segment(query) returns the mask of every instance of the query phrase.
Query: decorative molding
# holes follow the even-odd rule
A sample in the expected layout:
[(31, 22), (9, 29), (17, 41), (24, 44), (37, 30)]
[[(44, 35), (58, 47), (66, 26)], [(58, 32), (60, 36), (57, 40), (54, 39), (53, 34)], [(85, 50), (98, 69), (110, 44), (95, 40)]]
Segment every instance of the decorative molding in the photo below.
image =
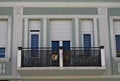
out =
[(7, 19), (8, 22), (7, 25), (8, 23), (7, 28), (8, 33), (7, 36), (7, 44), (6, 49), (5, 58), (0, 58), (0, 62), (8, 62), (10, 59), (10, 53), (11, 41), (11, 16), (2, 15), (4, 16), (0, 16), (0, 19)]
[(0, 72), (1, 76), (3, 74), (5, 74), (5, 69), (6, 65), (4, 64), (0, 64)]
[(55, 19), (61, 19), (65, 18), (66, 19), (79, 18), (86, 18), (84, 19), (90, 18), (88, 19), (92, 18), (91, 19), (100, 17), (97, 15), (23, 15), (23, 18), (32, 18), (37, 19), (35, 18), (39, 19), (42, 18)]

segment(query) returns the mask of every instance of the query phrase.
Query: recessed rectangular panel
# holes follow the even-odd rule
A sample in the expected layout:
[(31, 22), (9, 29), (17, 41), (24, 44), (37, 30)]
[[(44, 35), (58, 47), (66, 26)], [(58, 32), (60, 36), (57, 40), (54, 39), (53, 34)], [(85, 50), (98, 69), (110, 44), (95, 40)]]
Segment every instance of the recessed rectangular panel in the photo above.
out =
[(51, 20), (50, 23), (50, 40), (71, 40), (72, 38), (72, 20)]

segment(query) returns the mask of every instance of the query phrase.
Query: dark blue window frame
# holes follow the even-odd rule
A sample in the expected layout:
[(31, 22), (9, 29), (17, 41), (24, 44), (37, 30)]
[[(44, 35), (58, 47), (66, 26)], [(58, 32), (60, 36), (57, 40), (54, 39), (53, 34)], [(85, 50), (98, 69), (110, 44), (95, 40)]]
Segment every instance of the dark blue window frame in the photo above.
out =
[(31, 34), (31, 57), (38, 57), (38, 53), (39, 43), (39, 34)]
[(5, 58), (5, 48), (0, 48), (0, 58)]

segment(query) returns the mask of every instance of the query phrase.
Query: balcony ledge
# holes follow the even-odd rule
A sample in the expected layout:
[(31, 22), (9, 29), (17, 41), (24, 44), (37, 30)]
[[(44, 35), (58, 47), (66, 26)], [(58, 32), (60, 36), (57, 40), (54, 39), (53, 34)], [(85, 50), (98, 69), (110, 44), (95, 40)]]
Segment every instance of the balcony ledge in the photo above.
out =
[(17, 68), (17, 69), (20, 74), (20, 75), (25, 76), (31, 76), (46, 75), (100, 75), (104, 74), (106, 68), (104, 67), (24, 67), (20, 68)]

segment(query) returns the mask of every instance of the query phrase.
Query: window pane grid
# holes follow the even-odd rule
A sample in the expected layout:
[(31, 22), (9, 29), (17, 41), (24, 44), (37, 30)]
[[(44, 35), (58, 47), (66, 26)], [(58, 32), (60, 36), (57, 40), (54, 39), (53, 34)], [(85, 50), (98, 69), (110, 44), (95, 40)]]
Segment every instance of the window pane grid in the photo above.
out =
[(84, 47), (91, 47), (91, 34), (85, 34), (83, 35), (84, 39)]
[(116, 35), (115, 38), (116, 36), (116, 50), (119, 51), (120, 51), (120, 35)]

